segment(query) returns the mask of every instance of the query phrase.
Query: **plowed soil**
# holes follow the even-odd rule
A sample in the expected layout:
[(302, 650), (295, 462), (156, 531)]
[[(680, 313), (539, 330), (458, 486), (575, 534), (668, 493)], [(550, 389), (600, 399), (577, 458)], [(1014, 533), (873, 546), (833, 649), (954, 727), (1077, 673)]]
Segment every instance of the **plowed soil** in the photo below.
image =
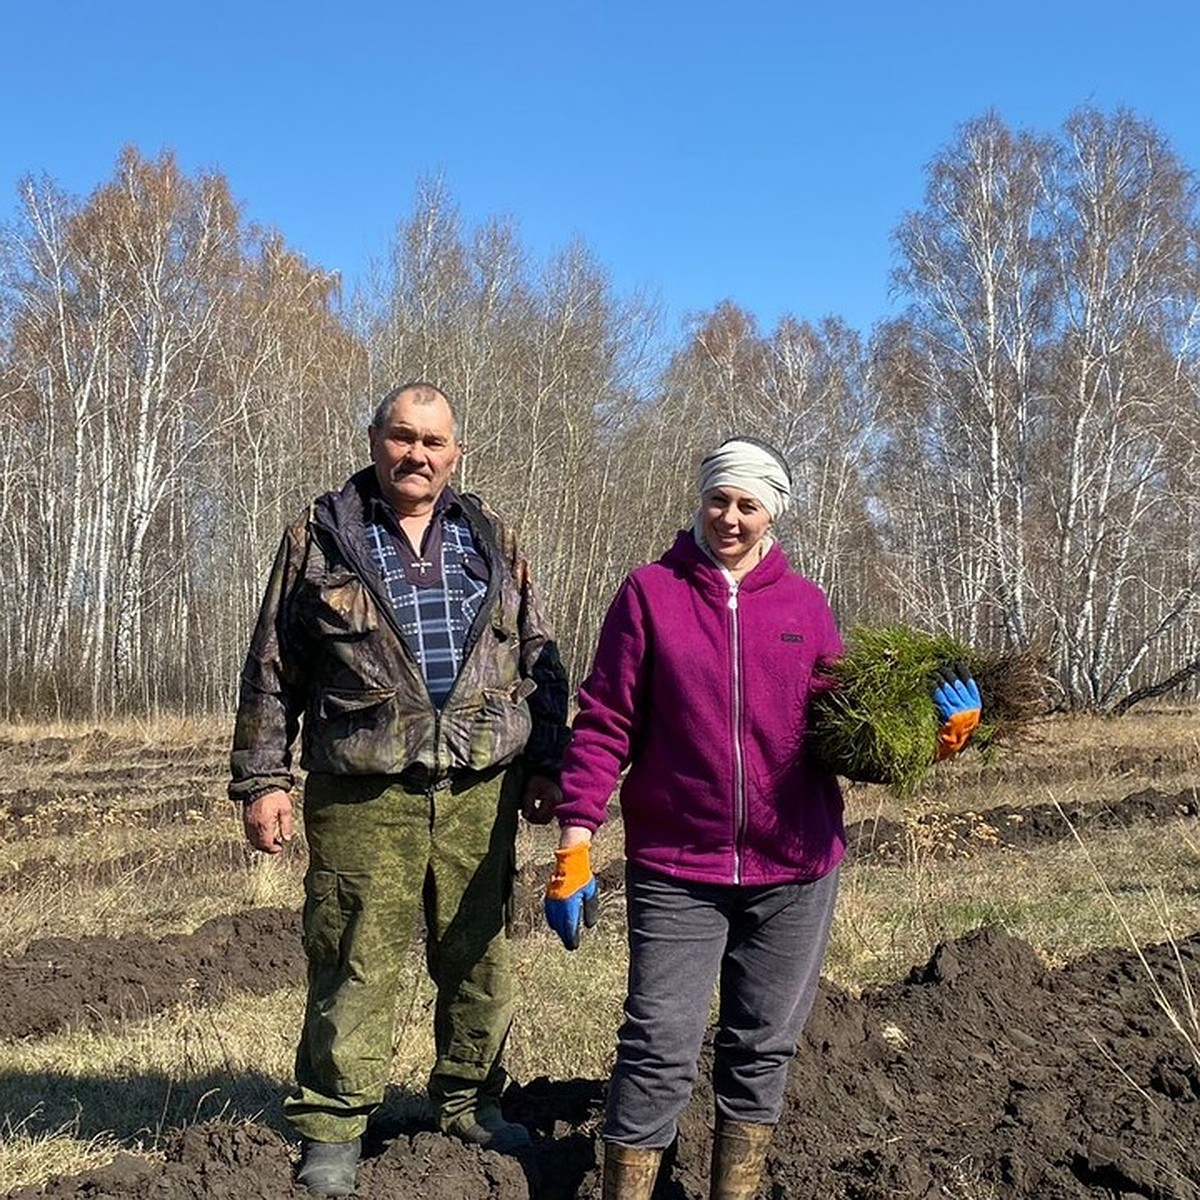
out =
[[(993, 927), (944, 943), (907, 977), (854, 996), (824, 985), (790, 1074), (787, 1104), (770, 1153), (761, 1197), (832, 1200), (1037, 1198), (1041, 1200), (1200, 1200), (1200, 1026), (1193, 987), (1200, 978), (1200, 934), (1167, 945), (1104, 950), (1052, 969), (1030, 947)], [(304, 970), (295, 911), (261, 908), (212, 920), (188, 935), (42, 939), (0, 963), (0, 1040), (24, 1039), (238, 994), (254, 995), (301, 982)], [(423, 1197), (429, 1200), (596, 1200), (600, 1195), (598, 1135), (605, 1085), (602, 1079), (537, 1079), (509, 1089), (505, 1109), (534, 1132), (534, 1148), (514, 1158), (463, 1146), (419, 1124), (375, 1123), (370, 1131), (357, 1194), (363, 1197)], [(34, 768), (39, 782), (14, 778), (0, 800), (0, 836), (13, 840), (53, 834), (75, 819), (141, 822), (187, 821), (223, 802), (213, 781), (220, 755), (212, 747), (194, 761), (195, 782), (160, 758), (96, 734), (83, 746), (64, 738), (25, 747), (0, 741), (0, 766)], [(265, 1123), (216, 1121), (187, 1128), (169, 1139), (160, 1158), (123, 1154), (106, 1167), (7, 1193), (11, 1200), (53, 1197), (217, 1200), (306, 1196), (293, 1182), (297, 1148)], [(1115, 801), (1063, 808), (1037, 805), (925, 817), (937, 832), (878, 819), (851, 826), (850, 871), (896, 861), (917, 835), (936, 856), (988, 853), (1069, 839), (1078, 829), (1107, 829), (1197, 816), (1197, 790), (1142, 787)], [(705, 1198), (713, 1105), (707, 1048), (694, 1098), (659, 1177), (658, 1200)], [(537, 924), (539, 877), (531, 871), (520, 882), (517, 935)], [(13, 890), (59, 866), (30, 857), (4, 881)], [(103, 761), (120, 751), (126, 776), (103, 771)], [(619, 887), (621, 863), (607, 864), (603, 882)], [(175, 797), (158, 794), (158, 779), (174, 779)]]
[[(791, 1072), (787, 1105), (769, 1157), (763, 1196), (863, 1200), (985, 1195), (1055, 1200), (1126, 1197), (1196, 1200), (1200, 1193), (1200, 1061), (1167, 1009), (1187, 1022), (1188, 1002), (1179, 967), (1195, 978), (1200, 967), (1200, 937), (1135, 953), (1102, 952), (1058, 970), (1046, 969), (1029, 947), (995, 930), (983, 930), (939, 947), (929, 962), (902, 981), (855, 998), (824, 987)], [(604, 1097), (601, 1080), (537, 1081), (508, 1092), (508, 1114), (530, 1124), (536, 1146), (517, 1159), (481, 1152), (419, 1128), (375, 1128), (360, 1175), (359, 1196), (452, 1200), (599, 1197), (597, 1127)], [(222, 1198), (302, 1196), (292, 1183), (294, 1151), (273, 1131), (257, 1125), (212, 1123), (184, 1131), (161, 1163), (127, 1156), (98, 1171), (11, 1193), (16, 1200), (50, 1197)], [(659, 1181), (658, 1197), (705, 1197), (711, 1110), (707, 1050), (701, 1080)], [(969, 1190), (978, 1179), (992, 1180), (986, 1193)]]

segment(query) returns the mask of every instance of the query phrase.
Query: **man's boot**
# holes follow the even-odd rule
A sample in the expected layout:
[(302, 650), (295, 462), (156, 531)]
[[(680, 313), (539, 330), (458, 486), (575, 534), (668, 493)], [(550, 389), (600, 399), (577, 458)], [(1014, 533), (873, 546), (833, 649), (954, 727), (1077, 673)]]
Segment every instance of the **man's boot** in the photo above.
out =
[(605, 1143), (603, 1171), (602, 1200), (649, 1200), (652, 1195), (663, 1153), (662, 1149), (625, 1146), (613, 1143)]
[(361, 1140), (357, 1138), (352, 1141), (333, 1143), (304, 1140), (302, 1161), (296, 1180), (316, 1196), (341, 1197), (351, 1195), (354, 1190), (356, 1171), (361, 1149)]
[(711, 1200), (751, 1200), (756, 1195), (762, 1175), (767, 1151), (774, 1132), (774, 1126), (760, 1123), (741, 1122), (718, 1117), (714, 1134), (709, 1196)]
[(504, 1154), (516, 1153), (531, 1146), (532, 1142), (527, 1128), (519, 1123), (507, 1121), (503, 1116), (498, 1104), (494, 1102), (482, 1102), (474, 1113), (460, 1115), (445, 1126), (445, 1132), (467, 1143)]

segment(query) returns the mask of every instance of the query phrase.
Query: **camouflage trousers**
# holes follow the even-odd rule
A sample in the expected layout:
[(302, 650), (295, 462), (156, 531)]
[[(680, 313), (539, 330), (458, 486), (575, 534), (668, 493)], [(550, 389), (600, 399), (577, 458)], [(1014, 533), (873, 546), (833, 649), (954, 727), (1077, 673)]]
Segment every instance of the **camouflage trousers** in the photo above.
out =
[(310, 862), (305, 882), (304, 935), (308, 964), (308, 999), (296, 1061), (296, 1092), (284, 1101), (285, 1116), (300, 1136), (317, 1141), (348, 1141), (361, 1134), (389, 1079), (400, 977), (423, 909), (426, 929), (426, 964), (437, 991), (434, 1019), (435, 1060), (428, 1091), (440, 1125), (498, 1098), (506, 1080), (500, 1060), (515, 1010), (505, 923), (514, 878), (519, 771), (465, 774), (434, 788), (406, 783), (404, 777), (309, 774), (305, 789), (304, 815)]

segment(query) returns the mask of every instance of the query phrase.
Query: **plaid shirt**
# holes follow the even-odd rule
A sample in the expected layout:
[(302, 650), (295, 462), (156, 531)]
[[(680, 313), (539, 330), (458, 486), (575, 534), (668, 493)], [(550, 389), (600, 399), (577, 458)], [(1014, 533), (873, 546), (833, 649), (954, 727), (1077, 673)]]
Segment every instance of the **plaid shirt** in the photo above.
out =
[[(380, 574), (406, 645), (419, 665), (435, 707), (442, 708), (461, 670), (467, 638), (488, 587), (488, 567), (475, 545), (471, 530), (457, 505), (450, 503), (435, 508), (434, 521), (440, 523), (440, 537), (427, 537), (415, 564), (406, 564), (413, 553), (408, 541), (378, 504), (365, 525), (369, 553)], [(413, 567), (423, 563), (426, 546), (438, 553), (439, 562), (427, 564), (429, 579), (415, 582)]]

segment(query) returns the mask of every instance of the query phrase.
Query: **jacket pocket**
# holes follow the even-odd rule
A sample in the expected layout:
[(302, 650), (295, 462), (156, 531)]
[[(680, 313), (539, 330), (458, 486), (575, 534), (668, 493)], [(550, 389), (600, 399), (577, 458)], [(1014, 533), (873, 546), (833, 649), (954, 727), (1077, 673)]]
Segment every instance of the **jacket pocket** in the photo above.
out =
[(529, 738), (532, 721), (526, 697), (532, 689), (530, 681), (519, 681), (508, 688), (482, 688), (478, 703), (454, 708), (443, 713), (443, 731), (453, 762), (475, 770), (483, 770), (509, 761), (523, 749)]
[(318, 707), (319, 716), (327, 720), (369, 718), (375, 710), (393, 701), (395, 696), (395, 688), (383, 689), (326, 689), (321, 692)]
[(499, 689), (484, 688), (482, 705), (471, 732), (470, 754), (472, 767), (482, 768), (508, 760), (524, 749), (532, 730), (532, 718), (526, 699), (536, 686), (532, 680), (521, 680), (511, 688)]
[(375, 605), (362, 581), (352, 574), (325, 577), (309, 594), (305, 608), (305, 616), (319, 634), (326, 637), (343, 638), (359, 637), (375, 631), (379, 625), (379, 617)]
[(420, 735), (418, 714), (402, 718), (398, 714), (395, 689), (343, 689), (325, 688), (316, 695), (305, 734), (309, 770), (351, 774), (392, 773), (403, 769), (408, 763), (412, 740)]

